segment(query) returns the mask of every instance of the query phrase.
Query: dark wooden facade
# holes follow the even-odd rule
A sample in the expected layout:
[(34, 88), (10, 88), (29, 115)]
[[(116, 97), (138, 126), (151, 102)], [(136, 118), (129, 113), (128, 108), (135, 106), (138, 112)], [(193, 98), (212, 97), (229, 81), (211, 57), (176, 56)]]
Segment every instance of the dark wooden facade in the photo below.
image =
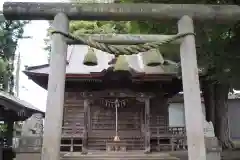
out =
[[(62, 134), (64, 138), (70, 140), (72, 136), (74, 142), (81, 139), (85, 137), (85, 128), (87, 131), (87, 149), (92, 150), (106, 150), (106, 141), (112, 141), (115, 134), (115, 107), (108, 107), (103, 104), (99, 103), (99, 99), (93, 100), (87, 100), (81, 97), (77, 97), (78, 94), (74, 92), (66, 92), (65, 99), (64, 113), (63, 126), (63, 130)], [(118, 114), (118, 122), (119, 134), (121, 141), (125, 141), (127, 144), (127, 150), (144, 150), (145, 129), (148, 127), (152, 136), (156, 136), (157, 132), (164, 133), (164, 126), (168, 126), (168, 107), (165, 101), (160, 97), (155, 97), (150, 100), (150, 118), (149, 123), (146, 123), (147, 118), (145, 116), (145, 112), (146, 108), (144, 100), (131, 99), (126, 97), (127, 103), (125, 107), (119, 109)], [(77, 145), (72, 148), (68, 148), (63, 145), (62, 148), (64, 150), (74, 151), (78, 149)], [(80, 142), (83, 144), (85, 142)]]
[[(162, 149), (171, 150), (173, 146), (171, 139), (174, 129), (184, 135), (184, 128), (168, 128), (168, 99), (176, 90), (180, 90), (181, 83), (178, 85), (171, 83), (173, 81), (163, 81), (160, 86), (159, 82), (154, 84), (140, 81), (140, 83), (123, 81), (107, 81), (103, 80), (99, 81), (87, 80), (82, 81), (68, 81), (66, 86), (65, 93), (64, 118), (63, 117), (61, 152), (81, 152), (86, 153), (90, 151), (107, 151), (106, 147), (108, 143), (112, 143), (115, 135), (115, 130), (116, 114), (114, 105), (107, 104), (107, 102), (112, 102), (116, 99), (126, 104), (118, 109), (118, 133), (121, 143), (125, 144), (126, 151), (131, 151), (142, 150), (143, 152), (158, 151)], [(171, 84), (176, 87), (172, 90)], [(158, 93), (156, 88), (160, 88)]]

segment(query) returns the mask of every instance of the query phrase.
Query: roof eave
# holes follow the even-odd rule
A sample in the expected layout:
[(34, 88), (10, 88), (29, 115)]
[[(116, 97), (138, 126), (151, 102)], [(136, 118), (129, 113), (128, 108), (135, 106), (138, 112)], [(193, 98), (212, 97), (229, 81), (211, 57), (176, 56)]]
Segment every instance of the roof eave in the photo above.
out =
[[(17, 100), (17, 97), (15, 97), (11, 95), (7, 95), (8, 93), (5, 94), (1, 93), (0, 100), (1, 106), (5, 108), (7, 108), (15, 112), (17, 115), (14, 120), (16, 121), (28, 119), (32, 114), (37, 113), (41, 113), (44, 117), (45, 115), (46, 114), (42, 111), (37, 109), (38, 108), (32, 108), (28, 106), (31, 105), (26, 103), (25, 101), (26, 105), (22, 104), (23, 103), (21, 99)], [(24, 114), (17, 114), (21, 112), (22, 112), (22, 110)]]
[(40, 69), (45, 68), (51, 66), (48, 64), (41, 64), (43, 65), (31, 66), (25, 66), (25, 70), (28, 71), (30, 71), (36, 69)]
[[(161, 81), (170, 81), (175, 78), (177, 78), (177, 74), (176, 73), (172, 73), (156, 74), (158, 73), (147, 74), (143, 72), (137, 72), (139, 73), (134, 73), (131, 78), (133, 82), (142, 82)], [(104, 71), (100, 72), (92, 72), (88, 74), (66, 74), (66, 79), (69, 81), (90, 81), (88, 80), (95, 81), (101, 81), (106, 73), (107, 72)], [(45, 89), (47, 89), (47, 86), (48, 74), (44, 73), (39, 73), (28, 71), (24, 70), (26, 71), (22, 71), (28, 76), (28, 78), (32, 80), (37, 84)]]

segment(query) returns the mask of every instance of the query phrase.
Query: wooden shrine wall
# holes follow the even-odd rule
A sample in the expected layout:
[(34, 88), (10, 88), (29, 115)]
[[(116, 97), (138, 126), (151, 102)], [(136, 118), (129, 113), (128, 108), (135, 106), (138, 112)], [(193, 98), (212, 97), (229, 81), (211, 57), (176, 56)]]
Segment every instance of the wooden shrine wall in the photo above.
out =
[(154, 137), (158, 135), (159, 134), (165, 133), (167, 129), (167, 127), (169, 123), (169, 117), (168, 108), (167, 99), (162, 99), (157, 97), (152, 99), (151, 98), (150, 105), (150, 128), (151, 136)]
[(83, 136), (84, 120), (84, 99), (80, 98), (82, 97), (77, 97), (77, 93), (76, 95), (74, 92), (69, 94), (67, 93), (65, 93), (64, 111), (63, 116), (63, 123), (62, 136), (76, 136), (81, 137)]
[[(95, 103), (91, 102), (88, 111), (88, 150), (105, 150), (106, 141), (112, 141), (115, 134), (115, 108), (108, 107)], [(118, 113), (119, 135), (121, 140), (125, 141), (129, 144), (128, 149), (131, 150), (140, 150), (144, 149), (144, 138), (145, 134), (144, 129), (144, 102), (140, 102), (136, 100), (135, 103), (132, 103), (124, 107), (119, 109)], [(84, 99), (76, 92), (66, 92), (65, 95), (64, 114), (62, 130), (62, 137), (75, 137), (72, 141), (83, 138), (84, 124)], [(161, 128), (165, 128), (168, 124), (168, 107), (165, 100), (164, 102), (161, 98), (157, 97), (158, 98), (151, 99), (150, 104), (150, 130), (153, 135), (158, 133)]]
[[(120, 135), (125, 136), (131, 135), (131, 133), (134, 135), (138, 134), (139, 135), (141, 131), (141, 126), (143, 118), (141, 116), (141, 112), (143, 108), (143, 103), (140, 103), (136, 101), (135, 103), (129, 104), (128, 104), (124, 107), (118, 109), (118, 130), (120, 131)], [(115, 120), (116, 116), (115, 111), (115, 106), (109, 107), (99, 104), (92, 104), (90, 110), (91, 123), (90, 126), (90, 134), (96, 132), (107, 131), (112, 134), (107, 135), (110, 136), (114, 136), (115, 134)]]
[[(99, 104), (95, 104), (97, 103), (91, 105), (90, 112), (91, 112), (90, 116), (91, 122), (89, 130), (88, 147), (89, 149), (98, 150), (105, 149), (105, 141), (112, 141), (115, 135), (115, 107), (109, 107)], [(144, 145), (143, 136), (141, 130), (142, 124), (141, 126), (143, 119), (141, 113), (143, 106), (143, 104), (137, 103), (132, 103), (128, 104), (124, 107), (118, 109), (118, 128), (119, 130), (118, 135), (120, 136), (120, 140), (125, 141), (126, 141), (128, 145), (127, 146), (128, 150), (139, 150), (143, 149)]]

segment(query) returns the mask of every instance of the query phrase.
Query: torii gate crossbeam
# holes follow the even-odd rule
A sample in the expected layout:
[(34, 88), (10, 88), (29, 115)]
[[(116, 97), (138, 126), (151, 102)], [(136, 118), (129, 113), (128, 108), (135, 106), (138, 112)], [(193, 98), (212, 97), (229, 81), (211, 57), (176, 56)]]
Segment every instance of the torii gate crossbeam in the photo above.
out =
[(240, 20), (240, 6), (236, 5), (217, 5), (195, 4), (149, 4), (145, 3), (143, 4), (139, 3), (135, 4), (117, 4), (111, 3), (105, 4), (98, 3), (90, 4), (82, 3), (84, 4), (60, 3), (52, 3), (18, 2), (5, 2), (3, 6), (3, 11), (4, 15), (7, 19), (16, 20), (53, 20), (56, 14), (60, 12), (64, 13), (68, 16), (69, 20), (115, 20), (120, 21), (137, 20), (163, 20), (174, 19), (179, 20), (182, 16), (187, 15), (191, 17), (195, 20), (222, 22), (236, 21)]

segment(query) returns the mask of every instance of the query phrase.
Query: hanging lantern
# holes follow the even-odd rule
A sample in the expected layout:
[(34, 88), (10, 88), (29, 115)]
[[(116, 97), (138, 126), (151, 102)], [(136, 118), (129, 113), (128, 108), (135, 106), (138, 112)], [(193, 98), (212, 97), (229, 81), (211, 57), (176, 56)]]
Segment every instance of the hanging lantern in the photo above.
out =
[(96, 66), (98, 64), (97, 59), (96, 53), (95, 53), (93, 48), (89, 48), (87, 53), (84, 58), (83, 64), (89, 66)]
[(146, 64), (146, 65), (152, 67), (162, 65), (164, 63), (164, 59), (162, 55), (158, 49), (153, 49), (149, 50), (147, 53), (143, 53), (147, 55), (144, 56)]
[(117, 57), (117, 60), (114, 66), (114, 71), (129, 71), (130, 67), (129, 69), (129, 65), (127, 61), (125, 56), (123, 55), (121, 55)]

